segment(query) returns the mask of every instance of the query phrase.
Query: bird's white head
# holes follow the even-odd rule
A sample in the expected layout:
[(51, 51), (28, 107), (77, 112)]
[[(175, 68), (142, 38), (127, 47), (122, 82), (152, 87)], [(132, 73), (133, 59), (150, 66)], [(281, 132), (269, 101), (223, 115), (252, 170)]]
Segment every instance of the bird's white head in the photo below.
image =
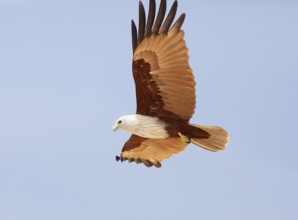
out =
[(114, 125), (113, 128), (114, 131), (121, 129), (142, 137), (151, 138), (164, 138), (168, 137), (168, 134), (165, 128), (167, 124), (156, 117), (147, 116), (138, 114), (134, 114), (136, 115), (126, 115), (119, 118)]
[(118, 119), (115, 123), (113, 127), (113, 131), (115, 131), (119, 129), (121, 129), (126, 130), (129, 125), (131, 124), (132, 118), (130, 115), (125, 115), (127, 116), (123, 116)]

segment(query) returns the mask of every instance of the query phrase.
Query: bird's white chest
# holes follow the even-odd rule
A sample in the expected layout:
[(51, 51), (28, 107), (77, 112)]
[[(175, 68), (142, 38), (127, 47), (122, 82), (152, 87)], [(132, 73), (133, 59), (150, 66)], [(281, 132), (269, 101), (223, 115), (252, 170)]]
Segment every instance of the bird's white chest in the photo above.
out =
[(165, 128), (166, 128), (167, 124), (163, 120), (162, 122), (159, 118), (155, 117), (146, 116), (137, 114), (132, 119), (126, 129), (127, 130), (132, 133), (139, 136), (147, 138), (151, 138), (158, 139), (165, 138), (169, 137), (169, 135)]

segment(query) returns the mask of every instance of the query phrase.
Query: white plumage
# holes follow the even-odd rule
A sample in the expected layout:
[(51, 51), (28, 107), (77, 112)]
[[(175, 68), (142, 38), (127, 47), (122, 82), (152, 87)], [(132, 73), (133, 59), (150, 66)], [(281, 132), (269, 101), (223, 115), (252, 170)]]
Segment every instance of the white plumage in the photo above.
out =
[(165, 128), (167, 124), (156, 117), (153, 117), (137, 114), (134, 115), (127, 115), (123, 116), (117, 120), (113, 128), (114, 131), (118, 129), (126, 130), (127, 131), (131, 133), (142, 137), (149, 138), (158, 139), (170, 137)]

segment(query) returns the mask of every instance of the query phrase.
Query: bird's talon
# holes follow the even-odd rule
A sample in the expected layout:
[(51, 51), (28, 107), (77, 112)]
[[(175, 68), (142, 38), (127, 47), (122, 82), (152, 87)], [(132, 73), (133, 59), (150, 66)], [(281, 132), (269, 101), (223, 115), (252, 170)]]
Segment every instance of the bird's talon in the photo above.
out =
[(184, 135), (179, 132), (178, 133), (178, 134), (180, 138), (181, 142), (188, 144), (191, 143), (190, 137), (189, 139), (188, 137)]

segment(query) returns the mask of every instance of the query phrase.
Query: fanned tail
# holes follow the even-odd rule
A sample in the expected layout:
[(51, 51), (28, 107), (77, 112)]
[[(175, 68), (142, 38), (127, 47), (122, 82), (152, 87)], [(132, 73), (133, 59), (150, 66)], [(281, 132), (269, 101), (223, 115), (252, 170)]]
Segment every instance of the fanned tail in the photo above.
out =
[(220, 150), (224, 150), (228, 144), (229, 142), (229, 136), (227, 131), (220, 127), (214, 126), (207, 126), (197, 125), (191, 124), (191, 126), (201, 129), (209, 133), (211, 137), (207, 138), (191, 138), (191, 143), (192, 143), (203, 148), (211, 151), (216, 152)]

